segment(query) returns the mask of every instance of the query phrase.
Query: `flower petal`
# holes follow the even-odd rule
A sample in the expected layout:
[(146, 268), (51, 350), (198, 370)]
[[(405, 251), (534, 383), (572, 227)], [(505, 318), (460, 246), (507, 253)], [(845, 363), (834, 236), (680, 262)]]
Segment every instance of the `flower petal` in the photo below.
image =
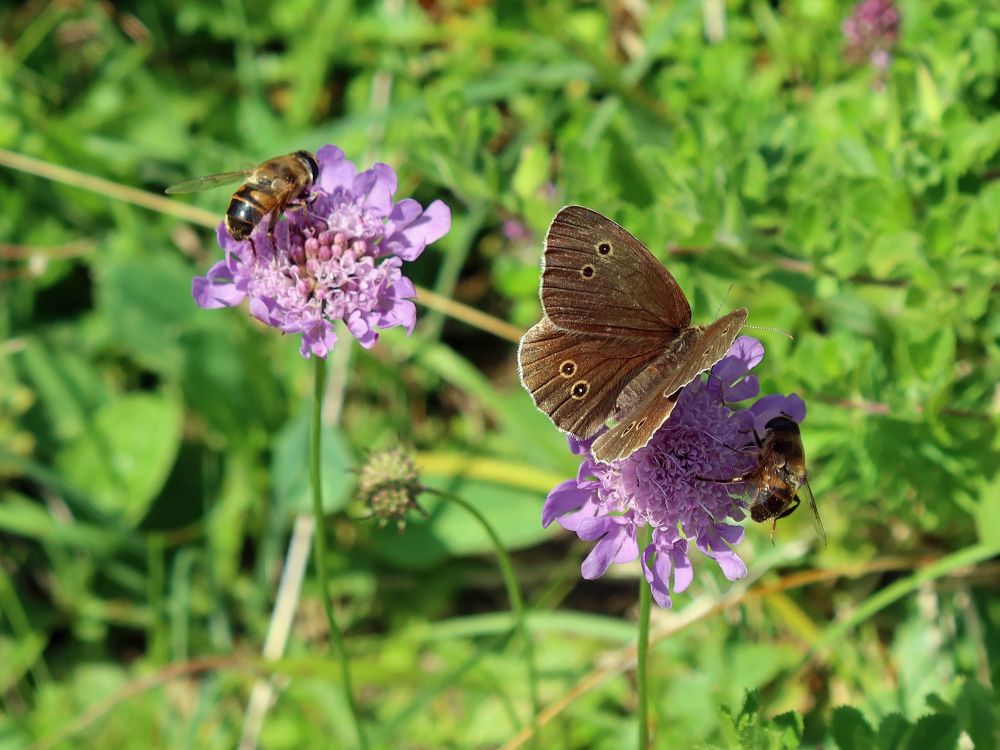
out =
[(346, 159), (344, 152), (336, 146), (327, 145), (316, 151), (317, 161), (320, 168), (318, 185), (324, 192), (331, 193), (338, 189), (350, 189), (357, 171), (353, 163)]
[(354, 311), (348, 317), (346, 321), (347, 328), (360, 344), (364, 348), (368, 349), (372, 348), (377, 341), (378, 337), (378, 333), (373, 330), (368, 320), (358, 311)]
[(321, 358), (326, 358), (336, 343), (336, 334), (334, 328), (326, 321), (322, 320), (316, 322), (313, 326), (303, 333), (303, 338), (300, 348), (300, 352), (303, 357), (308, 358), (313, 354)]
[(741, 336), (734, 343), (725, 357), (712, 368), (709, 379), (710, 387), (720, 389), (723, 403), (735, 403), (753, 397), (759, 392), (759, 384), (756, 378), (748, 375), (749, 371), (763, 360), (764, 347), (757, 339), (747, 336)]
[[(644, 550), (640, 559), (645, 577), (650, 587), (653, 598), (659, 606), (669, 609), (672, 605), (669, 587), (669, 577), (671, 570), (671, 559), (669, 554), (662, 554), (652, 542)], [(655, 559), (651, 568), (649, 561), (655, 554)]]
[(352, 191), (359, 205), (363, 205), (376, 210), (383, 216), (388, 216), (392, 208), (392, 199), (397, 187), (397, 179), (395, 171), (387, 164), (377, 162), (371, 169), (358, 175), (354, 181)]
[(627, 540), (627, 532), (622, 526), (615, 525), (597, 544), (581, 565), (581, 574), (585, 579), (592, 580), (602, 576), (616, 559), (622, 546)]
[(598, 436), (604, 432), (602, 431), (587, 439), (581, 439), (567, 433), (567, 439), (570, 451), (575, 455), (585, 455), (589, 454), (592, 445)]
[(754, 428), (759, 436), (763, 436), (768, 422), (775, 417), (785, 415), (797, 423), (804, 421), (806, 414), (806, 406), (804, 401), (795, 393), (784, 396), (777, 394), (770, 394), (761, 398), (751, 406), (749, 410), (754, 417)]
[[(592, 514), (588, 517), (577, 519), (575, 526), (575, 530), (579, 538), (585, 541), (592, 541), (600, 538), (606, 534), (614, 532), (622, 528), (622, 524), (618, 523), (618, 518), (605, 515), (594, 515)], [(561, 526), (564, 519), (560, 520)]]
[(698, 547), (706, 555), (713, 558), (720, 567), (727, 580), (737, 580), (746, 576), (748, 569), (742, 560), (727, 544), (728, 539), (741, 540), (743, 533), (742, 527), (730, 526), (726, 524), (718, 524), (698, 537)]
[(593, 491), (580, 489), (576, 480), (570, 479), (561, 483), (550, 491), (542, 508), (542, 525), (545, 529), (557, 518), (565, 514), (578, 509), (593, 495)]
[(727, 387), (723, 384), (723, 401), (728, 404), (733, 404), (755, 397), (760, 391), (760, 386), (759, 381), (754, 375), (746, 375), (743, 379)]
[(693, 567), (687, 553), (687, 541), (682, 539), (677, 541), (671, 548), (669, 553), (673, 563), (674, 569), (674, 592), (679, 593), (685, 591), (693, 580)]
[(205, 277), (195, 277), (192, 281), (192, 295), (197, 305), (204, 309), (214, 309), (238, 305), (247, 295), (238, 289), (232, 280), (232, 276), (228, 263), (224, 260), (218, 262), (211, 267)]
[(439, 199), (432, 203), (419, 215), (406, 222), (406, 217), (412, 215), (412, 206), (403, 206), (407, 201), (401, 201), (390, 215), (390, 219), (396, 230), (384, 240), (383, 246), (389, 252), (407, 261), (416, 260), (428, 244), (439, 239), (450, 230), (451, 216), (450, 208)]
[(715, 553), (714, 558), (719, 565), (725, 577), (731, 581), (742, 579), (748, 574), (748, 568), (742, 559), (732, 550), (728, 550)]

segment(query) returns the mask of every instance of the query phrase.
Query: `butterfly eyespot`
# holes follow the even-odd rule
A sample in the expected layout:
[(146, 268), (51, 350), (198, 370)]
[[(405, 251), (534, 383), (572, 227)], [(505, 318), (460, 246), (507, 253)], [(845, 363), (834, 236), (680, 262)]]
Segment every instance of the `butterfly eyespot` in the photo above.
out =
[(594, 276), (594, 268), (588, 265), (584, 266), (581, 272), (585, 278), (590, 278)]
[(611, 247), (608, 243), (604, 242), (599, 244), (597, 249), (600, 254), (605, 256), (611, 254)]
[(560, 372), (561, 376), (567, 378), (572, 376), (576, 372), (577, 366), (575, 362), (571, 360), (565, 360), (560, 366)]
[(646, 422), (646, 418), (645, 417), (640, 419), (636, 425), (636, 427), (641, 429), (641, 428), (644, 424)]
[(579, 380), (571, 387), (571, 397), (576, 400), (580, 400), (585, 397), (589, 390), (589, 383), (584, 380)]
[(636, 426), (636, 422), (632, 422), (623, 430), (622, 435), (626, 435), (633, 430)]

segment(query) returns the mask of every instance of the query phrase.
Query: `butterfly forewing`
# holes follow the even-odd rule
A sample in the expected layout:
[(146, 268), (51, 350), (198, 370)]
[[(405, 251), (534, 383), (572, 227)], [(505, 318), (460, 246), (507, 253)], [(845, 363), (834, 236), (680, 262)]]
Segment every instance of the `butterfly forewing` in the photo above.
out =
[(244, 180), (253, 170), (247, 169), (214, 174), (188, 180), (176, 184), (166, 188), (165, 193), (171, 194), (197, 192)]
[(547, 315), (557, 327), (584, 333), (637, 337), (669, 338), (691, 323), (691, 311), (685, 296), (674, 278), (638, 240), (617, 224), (596, 212), (580, 206), (567, 206), (556, 215), (546, 236), (540, 299)]
[(522, 337), (518, 355), (521, 380), (539, 409), (548, 414), (559, 429), (581, 438), (589, 437), (599, 430), (614, 410), (616, 401), (622, 389), (629, 380), (656, 358), (660, 351), (654, 339), (643, 339), (637, 342), (610, 336), (584, 336), (559, 329), (548, 318), (543, 318)]
[(669, 418), (675, 403), (673, 396), (678, 390), (721, 359), (730, 348), (748, 315), (746, 308), (741, 308), (707, 326), (686, 329), (668, 345), (667, 349), (623, 389), (616, 403), (616, 410), (620, 416), (619, 424), (596, 440), (591, 451), (598, 461), (607, 462), (623, 458), (646, 445), (659, 427)]

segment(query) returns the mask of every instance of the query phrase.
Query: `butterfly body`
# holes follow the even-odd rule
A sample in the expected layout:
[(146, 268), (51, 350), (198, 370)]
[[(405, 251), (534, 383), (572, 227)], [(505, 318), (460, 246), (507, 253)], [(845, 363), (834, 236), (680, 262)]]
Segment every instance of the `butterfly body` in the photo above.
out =
[(634, 236), (601, 214), (580, 206), (569, 206), (558, 212), (546, 236), (540, 295), (545, 315), (522, 339), (518, 355), (521, 380), (539, 408), (547, 414), (558, 428), (582, 439), (594, 436), (613, 415), (619, 422), (595, 441), (591, 449), (597, 461), (621, 460), (645, 445), (674, 409), (676, 392), (725, 355), (746, 319), (747, 311), (741, 308), (707, 326), (691, 326), (691, 308), (675, 279)]

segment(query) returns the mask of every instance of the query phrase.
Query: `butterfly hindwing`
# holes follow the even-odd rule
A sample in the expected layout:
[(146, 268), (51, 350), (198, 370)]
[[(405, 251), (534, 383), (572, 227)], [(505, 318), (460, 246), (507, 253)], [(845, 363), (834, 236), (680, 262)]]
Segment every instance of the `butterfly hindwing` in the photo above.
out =
[(597, 460), (607, 462), (623, 458), (646, 445), (656, 431), (669, 417), (675, 405), (674, 393), (724, 357), (739, 332), (748, 314), (746, 308), (741, 308), (703, 328), (697, 327), (687, 329), (667, 346), (666, 350), (661, 354), (623, 389), (616, 403), (620, 424), (594, 442), (592, 451)]
[(544, 316), (541, 321), (530, 329), (522, 338), (518, 358), (522, 382), (540, 410), (548, 414), (559, 429), (581, 438), (589, 437), (599, 430), (613, 411), (620, 392), (630, 379), (657, 356), (659, 351), (653, 340), (644, 340), (642, 347), (632, 341), (608, 336), (588, 336), (565, 331), (557, 327)]

